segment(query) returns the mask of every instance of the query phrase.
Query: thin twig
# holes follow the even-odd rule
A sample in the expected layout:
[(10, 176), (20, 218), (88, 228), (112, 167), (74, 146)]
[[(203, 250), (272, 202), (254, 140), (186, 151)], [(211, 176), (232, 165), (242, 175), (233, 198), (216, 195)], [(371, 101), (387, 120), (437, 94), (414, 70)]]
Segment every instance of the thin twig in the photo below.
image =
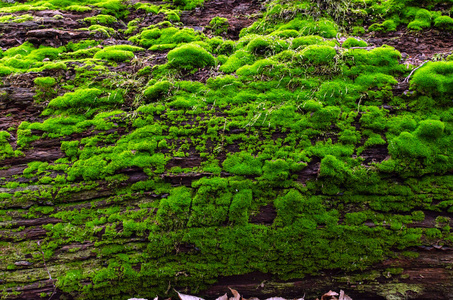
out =
[(46, 264), (45, 257), (45, 255), (43, 251), (39, 240), (37, 243), (38, 247), (39, 246), (41, 254), (42, 254), (43, 263), (46, 271), (47, 271), (49, 278), (53, 286), (53, 291), (51, 295), (48, 300), (51, 300), (52, 298), (56, 293), (56, 287), (54, 281), (51, 276), (50, 272)]
[(415, 71), (422, 67), (425, 63), (429, 61), (430, 60), (426, 60), (416, 68), (413, 70), (411, 72), (408, 77), (403, 80), (403, 83), (408, 83), (410, 78)]

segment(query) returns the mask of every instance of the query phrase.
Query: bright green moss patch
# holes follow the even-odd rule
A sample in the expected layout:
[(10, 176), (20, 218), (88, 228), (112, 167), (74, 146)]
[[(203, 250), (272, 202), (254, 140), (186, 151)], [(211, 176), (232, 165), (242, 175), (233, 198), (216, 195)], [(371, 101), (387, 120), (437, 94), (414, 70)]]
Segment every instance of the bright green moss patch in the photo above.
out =
[(365, 41), (356, 39), (351, 37), (350, 37), (344, 41), (342, 45), (342, 47), (346, 48), (357, 47), (367, 47), (368, 45)]
[(453, 62), (430, 62), (415, 72), (414, 76), (411, 80), (411, 87), (416, 89), (428, 95), (449, 95), (453, 94), (453, 81), (452, 77), (453, 71)]
[(262, 164), (260, 160), (256, 158), (245, 152), (240, 153), (229, 156), (223, 163), (223, 166), (226, 171), (236, 175), (260, 176), (262, 173)]
[(214, 17), (209, 23), (209, 28), (212, 30), (215, 35), (220, 35), (225, 33), (228, 31), (229, 25), (228, 19), (221, 17)]
[(397, 23), (393, 20), (387, 20), (382, 23), (376, 23), (371, 25), (368, 29), (368, 31), (380, 31), (385, 32), (396, 31), (397, 25)]
[[(0, 75), (30, 72), (36, 105), (49, 104), (41, 115), (0, 132), (0, 160), (25, 159), (29, 165), (18, 178), (1, 180), (0, 214), (6, 220), (54, 217), (63, 222), (45, 225), (46, 234), (39, 249), (34, 241), (17, 241), (34, 247), (14, 247), (0, 259), (2, 266), (14, 265), (16, 255), (32, 254), (31, 263), (42, 264), (41, 250), (60, 289), (82, 299), (170, 296), (167, 287), (199, 293), (220, 277), (263, 272), (278, 280), (294, 280), (331, 271), (362, 272), (387, 259), (401, 256), (415, 257), (407, 248), (436, 244), (451, 247), (453, 242), (446, 214), (453, 212), (452, 183), (453, 109), (451, 105), (449, 62), (429, 62), (411, 75), (411, 90), (401, 96), (395, 86), (410, 74), (414, 67), (401, 64), (401, 54), (391, 46), (368, 47), (364, 41), (349, 37), (340, 48), (341, 37), (362, 34), (369, 24), (383, 31), (407, 24), (410, 30), (423, 30), (434, 23), (449, 6), (446, 2), (435, 8), (419, 1), (312, 1), (266, 1), (266, 11), (255, 14), (256, 23), (242, 30), (238, 41), (226, 39), (226, 20), (214, 17), (207, 37), (201, 31), (182, 27), (183, 9), (200, 5), (203, 1), (175, 1), (166, 4), (134, 3), (119, 1), (78, 0), (79, 12), (92, 11), (84, 22), (91, 25), (93, 40), (84, 40), (58, 48), (40, 47), (27, 42), (5, 50), (0, 56)], [(58, 160), (28, 162), (21, 151), (48, 145), (61, 145)], [(70, 9), (71, 0), (30, 1), (26, 4), (51, 9)], [(428, 215), (431, 221), (435, 213), (440, 215), (429, 228), (418, 228)], [(356, 281), (383, 279), (369, 270)], [(21, 267), (9, 270), (6, 289), (15, 279)], [(6, 88), (0, 99), (9, 108), (12, 91)], [(131, 42), (108, 46), (107, 36)], [(70, 248), (80, 243), (94, 245), (94, 249)], [(5, 9), (23, 5), (19, 3), (0, 5)], [(172, 20), (149, 25), (159, 18)], [(9, 84), (17, 79), (12, 76), (3, 80)], [(398, 275), (400, 270), (387, 269), (388, 273)], [(263, 214), (276, 217), (261, 221)], [(124, 18), (133, 10), (134, 18)], [(40, 279), (49, 278), (44, 270)]]
[(108, 15), (104, 15), (100, 14), (93, 17), (88, 17), (83, 20), (92, 24), (92, 25), (97, 24), (105, 24), (109, 25), (114, 23), (118, 21), (117, 20), (114, 16)]
[(148, 99), (152, 101), (154, 101), (159, 100), (162, 96), (163, 98), (169, 94), (170, 90), (173, 86), (173, 84), (168, 81), (164, 80), (166, 81), (160, 81), (149, 87), (144, 91), (144, 96)]
[(170, 51), (167, 56), (168, 61), (168, 65), (173, 68), (180, 69), (185, 69), (187, 70), (195, 68), (200, 68), (208, 66), (215, 66), (215, 60), (213, 56), (208, 52), (204, 49), (198, 45), (193, 43), (188, 44), (184, 45)]
[(66, 6), (66, 10), (80, 12), (87, 12), (92, 10), (93, 9), (88, 6), (80, 5), (71, 5), (67, 7)]
[(110, 60), (114, 61), (119, 62), (127, 61), (133, 59), (135, 56), (133, 52), (132, 51), (120, 50), (109, 49), (105, 49), (95, 53), (94, 58), (97, 59), (101, 59)]
[(311, 45), (303, 49), (298, 55), (302, 60), (303, 62), (307, 62), (308, 64), (319, 65), (332, 63), (335, 56), (337, 54), (335, 49), (333, 47), (321, 45)]
[(171, 44), (177, 44), (188, 43), (202, 40), (204, 36), (201, 32), (198, 32), (191, 28), (186, 28), (180, 29), (173, 27), (159, 28), (164, 26), (162, 25), (151, 29), (147, 29), (143, 31), (138, 35), (130, 38), (129, 40), (140, 45), (145, 47), (149, 47), (154, 45)]
[(86, 106), (86, 107), (99, 105), (100, 103), (96, 103), (102, 93), (102, 91), (98, 89), (80, 89), (74, 92), (67, 93), (54, 99), (49, 103), (49, 107), (53, 108), (62, 109), (73, 107), (82, 107)]
[(55, 78), (51, 77), (39, 77), (34, 80), (35, 85), (42, 88), (49, 88), (55, 85), (56, 83), (56, 82)]
[(247, 64), (249, 64), (253, 63), (254, 59), (253, 55), (246, 51), (242, 50), (237, 50), (233, 55), (229, 57), (225, 63), (220, 67), (220, 70), (226, 73), (230, 73), (234, 72), (241, 67)]
[(416, 15), (415, 20), (409, 23), (407, 27), (409, 28), (407, 29), (415, 30), (419, 31), (431, 27), (431, 15), (428, 10), (423, 9), (421, 9), (417, 11)]
[(98, 33), (102, 35), (103, 37), (108, 38), (115, 34), (115, 30), (112, 28), (101, 25), (99, 25), (95, 24), (97, 25), (92, 25), (89, 27), (88, 28), (89, 31), (93, 31), (94, 33)]
[(440, 29), (451, 31), (453, 31), (453, 18), (452, 18), (448, 16), (438, 16), (434, 21), (434, 26)]
[(415, 132), (415, 134), (421, 137), (429, 139), (435, 139), (441, 137), (443, 133), (445, 128), (445, 124), (442, 122), (438, 120), (425, 120), (421, 122)]

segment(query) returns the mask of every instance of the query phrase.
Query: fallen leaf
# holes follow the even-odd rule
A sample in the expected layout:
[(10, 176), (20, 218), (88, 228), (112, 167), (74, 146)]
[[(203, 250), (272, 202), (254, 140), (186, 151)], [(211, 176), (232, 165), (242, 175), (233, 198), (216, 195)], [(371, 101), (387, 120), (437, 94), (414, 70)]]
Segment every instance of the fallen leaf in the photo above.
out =
[(343, 290), (340, 290), (339, 300), (352, 300), (352, 298), (345, 294)]
[(232, 293), (234, 297), (230, 298), (230, 300), (240, 300), (241, 296), (240, 295), (236, 290), (229, 288)]
[(228, 300), (228, 297), (226, 292), (224, 295), (217, 298), (216, 300)]
[(177, 291), (176, 291), (178, 295), (181, 300), (203, 300), (205, 299), (201, 298), (194, 296), (182, 294)]
[(330, 290), (330, 291), (324, 294), (321, 298), (321, 300), (337, 300), (337, 298), (333, 296), (338, 296), (339, 294), (335, 292)]

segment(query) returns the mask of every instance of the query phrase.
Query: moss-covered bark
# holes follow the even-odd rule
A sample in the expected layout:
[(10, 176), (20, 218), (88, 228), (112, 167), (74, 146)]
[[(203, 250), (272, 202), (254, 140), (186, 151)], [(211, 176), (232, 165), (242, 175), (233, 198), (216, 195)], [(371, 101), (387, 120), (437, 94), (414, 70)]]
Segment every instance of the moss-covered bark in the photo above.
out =
[[(451, 219), (453, 210), (453, 146), (452, 68), (451, 55), (426, 53), (431, 61), (416, 70), (418, 61), (391, 37), (385, 45), (387, 31), (399, 29), (403, 36), (414, 36), (415, 21), (434, 22), (433, 37), (446, 40), (451, 33), (434, 31), (447, 21), (451, 5), (434, 1), (422, 5), (414, 1), (270, 1), (262, 4), (245, 1), (231, 1), (220, 11), (218, 2), (208, 2), (192, 11), (201, 1), (174, 1), (170, 4), (87, 0), (0, 4), (2, 38), (0, 105), (0, 288), (4, 299), (74, 298), (83, 299), (171, 296), (174, 289), (214, 299), (232, 286), (248, 296), (315, 297), (326, 290), (341, 288), (356, 299), (449, 299), (453, 288)], [(222, 19), (222, 31), (212, 24)]]

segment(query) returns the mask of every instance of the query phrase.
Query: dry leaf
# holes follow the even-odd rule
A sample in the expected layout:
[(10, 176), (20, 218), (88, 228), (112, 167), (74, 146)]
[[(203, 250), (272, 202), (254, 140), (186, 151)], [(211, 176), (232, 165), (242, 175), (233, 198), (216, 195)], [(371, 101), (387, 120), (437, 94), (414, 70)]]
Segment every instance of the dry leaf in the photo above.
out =
[(338, 296), (339, 294), (335, 292), (330, 290), (328, 293), (324, 294), (321, 298), (321, 300), (336, 300), (338, 299), (333, 296)]
[(205, 299), (201, 298), (194, 296), (182, 294), (177, 291), (176, 291), (178, 295), (181, 300), (203, 300)]
[(339, 300), (352, 300), (352, 298), (345, 294), (343, 290), (340, 290)]
[(216, 300), (228, 300), (228, 297), (226, 292), (224, 295), (217, 298)]
[(230, 300), (240, 300), (241, 296), (240, 295), (236, 290), (229, 288), (232, 293), (234, 297), (230, 298)]

